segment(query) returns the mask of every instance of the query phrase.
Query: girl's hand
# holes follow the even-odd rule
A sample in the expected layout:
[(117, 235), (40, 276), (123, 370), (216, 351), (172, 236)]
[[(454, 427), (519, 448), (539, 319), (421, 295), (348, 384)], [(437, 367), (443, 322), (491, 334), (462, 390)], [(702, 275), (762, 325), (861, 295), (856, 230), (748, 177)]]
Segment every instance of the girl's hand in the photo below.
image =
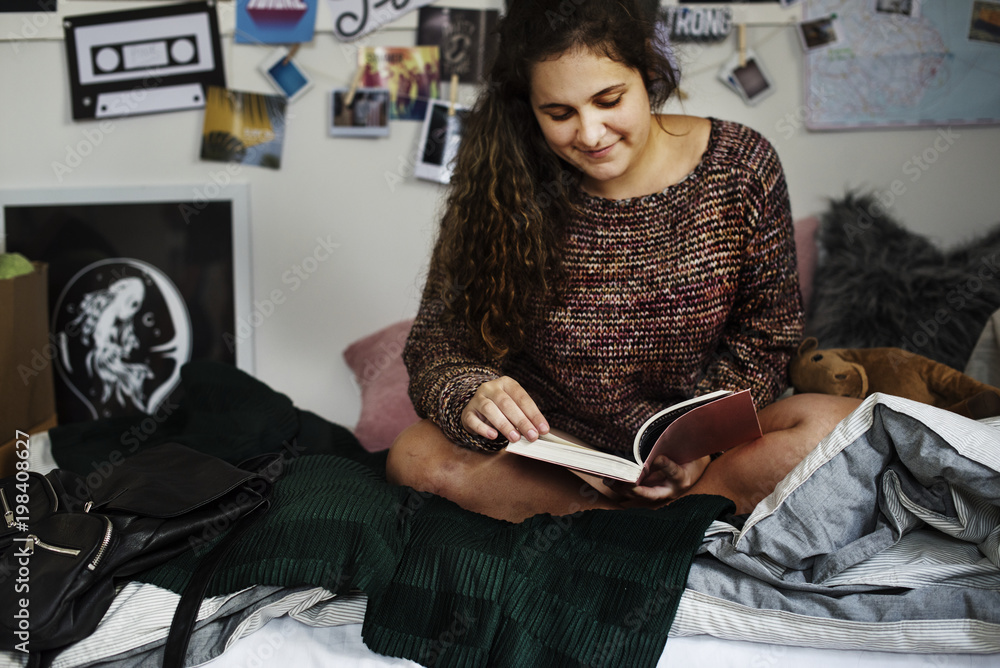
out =
[(708, 455), (680, 466), (662, 454), (651, 462), (650, 470), (640, 486), (620, 481), (609, 480), (603, 482), (625, 498), (653, 502), (662, 502), (678, 497), (694, 485), (701, 476), (711, 460)]
[(463, 426), (469, 432), (491, 440), (496, 439), (500, 433), (511, 442), (517, 442), (523, 435), (530, 441), (536, 440), (540, 434), (549, 432), (549, 426), (534, 402), (518, 382), (507, 376), (502, 377), (482, 384), (463, 411), (461, 418)]

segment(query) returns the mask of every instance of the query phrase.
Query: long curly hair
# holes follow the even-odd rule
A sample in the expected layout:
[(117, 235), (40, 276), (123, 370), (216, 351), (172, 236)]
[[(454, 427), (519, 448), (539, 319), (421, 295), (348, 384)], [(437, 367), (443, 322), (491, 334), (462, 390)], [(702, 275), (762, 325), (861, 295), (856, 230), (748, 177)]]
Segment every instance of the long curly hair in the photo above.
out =
[(658, 109), (677, 88), (678, 73), (657, 33), (656, 3), (640, 0), (510, 0), (507, 12), (498, 24), (499, 44), (489, 75), (465, 122), (432, 261), (432, 276), (437, 276), (436, 291), (446, 306), (446, 316), (465, 324), (470, 335), (470, 346), (479, 353), (498, 360), (522, 347), (525, 337), (524, 315), (533, 301), (557, 296), (552, 289), (562, 272), (559, 250), (565, 225), (575, 208), (580, 173), (548, 148), (529, 101), (531, 71), (536, 63), (582, 47), (632, 68), (642, 76), (653, 110)]

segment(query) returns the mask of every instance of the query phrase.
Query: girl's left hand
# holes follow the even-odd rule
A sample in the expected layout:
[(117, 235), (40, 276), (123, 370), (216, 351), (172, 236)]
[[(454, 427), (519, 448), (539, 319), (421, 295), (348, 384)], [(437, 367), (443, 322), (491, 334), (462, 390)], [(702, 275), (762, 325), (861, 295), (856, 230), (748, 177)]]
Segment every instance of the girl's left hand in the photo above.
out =
[(678, 497), (689, 489), (697, 482), (712, 459), (708, 455), (680, 466), (665, 456), (660, 455), (652, 461), (649, 472), (640, 486), (620, 481), (608, 480), (603, 482), (627, 499), (643, 500), (649, 502), (662, 502)]

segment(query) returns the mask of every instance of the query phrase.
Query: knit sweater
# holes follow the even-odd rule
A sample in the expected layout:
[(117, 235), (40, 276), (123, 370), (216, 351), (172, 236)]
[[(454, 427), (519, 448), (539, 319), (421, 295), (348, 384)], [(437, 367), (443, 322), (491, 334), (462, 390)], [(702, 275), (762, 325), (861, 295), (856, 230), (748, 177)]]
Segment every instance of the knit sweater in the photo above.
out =
[(507, 444), (503, 438), (491, 441), (469, 434), (461, 424), (461, 413), (481, 383), (506, 374), (523, 385), (551, 426), (567, 431), (604, 450), (630, 452), (635, 432), (651, 414), (677, 401), (719, 389), (750, 389), (758, 408), (771, 402), (787, 387), (787, 365), (802, 332), (803, 320), (790, 207), (782, 168), (773, 147), (759, 134), (739, 124), (712, 119), (711, 139), (699, 165), (683, 181), (648, 196), (614, 201), (582, 193), (580, 210), (569, 222), (563, 244), (562, 300), (538, 300), (528, 314), (525, 346), (494, 365), (469, 353), (464, 332), (442, 320), (444, 305), (431, 288), (434, 269), (403, 355), (410, 375), (410, 394), (418, 414), (434, 421), (453, 442), (475, 449), (496, 450)]

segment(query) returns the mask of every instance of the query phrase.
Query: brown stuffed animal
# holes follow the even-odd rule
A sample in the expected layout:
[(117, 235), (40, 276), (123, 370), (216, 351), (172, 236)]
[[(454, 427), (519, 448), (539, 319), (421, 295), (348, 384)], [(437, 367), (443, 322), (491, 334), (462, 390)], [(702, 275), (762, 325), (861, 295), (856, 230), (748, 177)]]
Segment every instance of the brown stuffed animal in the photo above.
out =
[(797, 392), (811, 392), (861, 398), (880, 392), (906, 398), (948, 410), (975, 419), (1000, 415), (1000, 389), (984, 384), (946, 365), (917, 354), (897, 348), (844, 348), (818, 349), (818, 339), (809, 336), (800, 345), (790, 364), (790, 377), (792, 385)]

